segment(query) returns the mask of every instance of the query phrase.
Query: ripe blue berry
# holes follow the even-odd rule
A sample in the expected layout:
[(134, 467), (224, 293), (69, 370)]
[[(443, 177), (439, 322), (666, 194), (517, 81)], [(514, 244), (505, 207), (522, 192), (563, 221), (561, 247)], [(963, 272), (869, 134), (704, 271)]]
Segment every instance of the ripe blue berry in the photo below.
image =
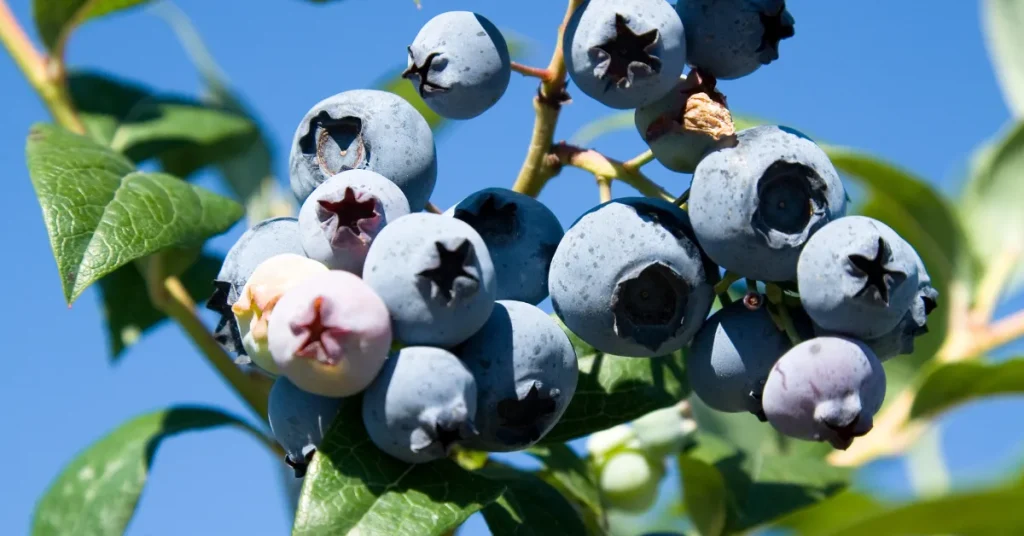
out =
[(600, 351), (623, 356), (646, 357), (659, 356), (678, 350), (688, 343), (709, 312), (713, 298), (713, 289), (708, 277), (717, 268), (704, 256), (694, 240), (686, 213), (670, 203), (650, 198), (623, 198), (600, 205), (581, 217), (567, 232), (557, 248), (551, 267), (549, 287), (555, 311), (571, 331)]
[(498, 301), (487, 322), (481, 329), (458, 348), (457, 353), (474, 376), (478, 390), (476, 424), (480, 434), (469, 442), (470, 448), (496, 452), (520, 450), (536, 443), (555, 425), (571, 401), (577, 384), (578, 369), (575, 352), (567, 336), (549, 315), (533, 305), (515, 301)]
[(477, 434), (472, 419), (476, 412), (477, 389), (472, 375), (457, 357), (439, 348), (413, 346), (404, 348), (389, 358), (380, 374), (364, 394), (362, 410), (363, 421), (372, 442), (384, 452), (407, 463), (423, 463), (446, 457), (454, 445), (461, 443)]
[(363, 272), (363, 278), (383, 299), (391, 313), (395, 337), (406, 344), (452, 347), (466, 340), (485, 323), (493, 307), (496, 288), (493, 264), (483, 239), (470, 225), (460, 220), (429, 213), (413, 213), (391, 223), (380, 232), (369, 250)]
[(896, 327), (910, 309), (918, 293), (919, 277), (916, 256), (911, 246), (889, 227), (880, 221), (861, 216), (849, 216), (830, 223), (824, 227), (808, 241), (799, 259), (798, 280), (801, 302), (813, 322), (827, 331), (865, 339), (879, 338)]
[(790, 437), (816, 441), (828, 441), (834, 448), (846, 450), (855, 437), (863, 436), (872, 429), (874, 416), (882, 405), (886, 387), (885, 373), (880, 362), (870, 349), (860, 341), (836, 337), (819, 337), (797, 344), (776, 363), (769, 376), (763, 392), (762, 403), (768, 420), (776, 430)]
[(697, 239), (708, 256), (725, 269), (750, 279), (779, 282), (795, 280), (798, 256), (810, 236), (827, 223), (845, 214), (847, 197), (840, 178), (825, 153), (813, 142), (798, 132), (778, 126), (761, 126), (738, 132), (736, 146), (713, 151), (701, 160), (695, 171), (690, 190), (689, 213)]
[(270, 391), (268, 402), (268, 418), (271, 430), (276, 440), (286, 452), (285, 462), (294, 469), (296, 478), (304, 476), (308, 464), (342, 405), (342, 399), (324, 397), (301, 390), (285, 377), (277, 377)]
[(544, 204), (529, 196), (502, 188), (488, 188), (470, 195), (445, 213), (470, 224), (480, 235), (486, 244), (495, 268), (497, 284), (497, 299), (518, 300), (536, 305), (548, 297), (548, 274), (553, 254), (563, 235), (563, 229), (557, 218)]
[(686, 56), (686, 43), (682, 21), (669, 3), (663, 0), (588, 0), (577, 8), (565, 28), (563, 45), (567, 70), (573, 81), (583, 92), (607, 106), (620, 109), (635, 108), (659, 99), (674, 87), (685, 66)]
[(786, 9), (784, 0), (679, 0), (676, 6), (685, 27), (688, 63), (706, 74), (721, 79), (733, 79), (745, 76), (779, 58), (779, 42), (794, 35), (794, 19)]
[(291, 147), (290, 162), (291, 187), (298, 201), (303, 203), (317, 186), (336, 174), (349, 169), (365, 169), (378, 173), (395, 183), (407, 197), (411, 210), (418, 211), (424, 208), (433, 190), (437, 173), (435, 145), (430, 127), (418, 111), (404, 99), (392, 93), (378, 90), (352, 90), (337, 94), (318, 103), (307, 112), (296, 130)]
[(754, 310), (748, 309), (743, 302), (735, 302), (714, 313), (696, 334), (686, 357), (686, 370), (693, 390), (704, 403), (715, 410), (727, 412), (748, 412), (761, 415), (761, 394), (766, 380), (774, 364), (792, 346), (786, 334), (776, 326), (765, 307)]
[(435, 16), (423, 26), (408, 49), (408, 67), (402, 74), (414, 84), (426, 104), (437, 114), (452, 119), (469, 119), (480, 115), (492, 106), (502, 97), (510, 81), (511, 65), (507, 44), (499, 30), (487, 19), (481, 15), (466, 11), (451, 11)]
[(338, 174), (318, 186), (302, 205), (299, 214), (299, 223), (303, 248), (307, 256), (325, 264), (328, 268), (361, 274), (366, 254), (374, 238), (387, 223), (410, 213), (408, 201), (396, 185), (379, 174), (366, 170), (349, 170)]

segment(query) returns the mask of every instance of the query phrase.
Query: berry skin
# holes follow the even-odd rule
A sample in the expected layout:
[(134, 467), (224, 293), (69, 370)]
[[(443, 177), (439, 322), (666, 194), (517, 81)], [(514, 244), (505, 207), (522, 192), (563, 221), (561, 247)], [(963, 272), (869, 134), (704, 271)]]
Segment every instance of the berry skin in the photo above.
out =
[(765, 382), (772, 368), (779, 358), (792, 347), (787, 335), (778, 329), (765, 307), (750, 311), (740, 300), (718, 311), (707, 320), (695, 336), (686, 357), (686, 371), (691, 385), (698, 397), (708, 406), (719, 411), (730, 412), (749, 412), (762, 417), (761, 395)]
[(809, 237), (828, 222), (845, 215), (847, 196), (839, 176), (826, 155), (816, 144), (798, 132), (784, 127), (762, 126), (738, 132), (736, 146), (712, 151), (697, 165), (690, 188), (689, 213), (697, 239), (709, 257), (724, 268), (744, 277), (762, 281), (779, 282), (795, 280), (799, 253)]
[(294, 469), (297, 478), (304, 476), (307, 466), (340, 408), (342, 400), (338, 398), (329, 398), (309, 393), (298, 388), (285, 377), (277, 377), (270, 391), (268, 402), (268, 418), (272, 433), (277, 441), (287, 453), (285, 459), (286, 463)]
[(724, 97), (696, 72), (692, 72), (678, 83), (672, 90), (656, 101), (637, 108), (634, 117), (636, 127), (641, 136), (651, 149), (656, 159), (668, 169), (683, 173), (693, 173), (702, 158), (714, 148), (734, 146), (736, 142), (734, 125)]
[(362, 414), (364, 424), (372, 442), (384, 452), (407, 463), (423, 463), (447, 457), (453, 446), (475, 436), (476, 430), (471, 417), (476, 413), (477, 391), (473, 376), (456, 356), (440, 348), (412, 346), (404, 348), (389, 358), (380, 374), (367, 390), (363, 398)]
[(451, 11), (435, 16), (423, 26), (408, 49), (408, 67), (402, 75), (413, 83), (426, 104), (437, 114), (452, 119), (469, 119), (480, 115), (496, 103), (506, 91), (511, 77), (511, 63), (507, 44), (499, 30), (487, 19), (481, 15), (466, 11)]
[(412, 211), (423, 210), (433, 190), (437, 175), (436, 154), (432, 132), (427, 122), (412, 105), (398, 95), (378, 90), (351, 90), (337, 94), (318, 103), (307, 112), (296, 130), (291, 147), (290, 164), (291, 187), (299, 203), (303, 202), (319, 184), (346, 169), (365, 169), (378, 173), (395, 183), (406, 196)]
[(573, 81), (585, 94), (612, 108), (623, 109), (635, 108), (659, 99), (674, 87), (685, 66), (686, 46), (682, 21), (669, 3), (663, 0), (588, 0), (578, 7), (569, 21), (565, 31), (563, 45), (567, 70)]
[(457, 349), (457, 354), (474, 376), (478, 390), (476, 422), (480, 435), (468, 442), (470, 448), (495, 452), (522, 450), (538, 442), (557, 422), (568, 406), (576, 389), (578, 373), (576, 354), (567, 336), (549, 315), (533, 305), (515, 301), (498, 301), (485, 325)]
[(332, 177), (316, 188), (301, 206), (298, 218), (303, 249), (308, 257), (323, 263), (330, 268), (360, 274), (371, 242), (387, 223), (410, 213), (408, 201), (396, 185), (379, 174), (366, 170), (348, 170)]
[(808, 241), (799, 259), (798, 280), (801, 301), (807, 313), (816, 325), (826, 331), (866, 339), (878, 338), (896, 327), (911, 308), (918, 292), (919, 282), (918, 266), (913, 248), (888, 226), (877, 220), (861, 216), (849, 216), (832, 222), (824, 227)]
[(736, 79), (747, 75), (779, 58), (779, 42), (794, 35), (794, 19), (786, 9), (784, 0), (680, 0), (675, 6), (685, 26), (687, 58), (689, 64), (707, 74), (720, 79)]
[(327, 268), (323, 264), (299, 255), (286, 253), (274, 256), (261, 263), (252, 273), (238, 300), (232, 307), (246, 353), (257, 366), (274, 376), (280, 374), (268, 347), (268, 325), (278, 302), (287, 291), (319, 273), (326, 272)]
[(382, 300), (357, 276), (345, 271), (326, 271), (308, 278), (284, 294), (275, 307), (268, 329), (269, 350), (278, 369), (301, 389), (324, 396), (337, 397), (351, 396), (365, 389), (379, 372), (390, 350), (392, 335), (388, 311)]
[(472, 227), (461, 220), (428, 213), (414, 213), (394, 221), (382, 230), (369, 250), (363, 272), (363, 278), (383, 299), (391, 313), (395, 338), (406, 344), (452, 347), (466, 340), (484, 325), (493, 308), (496, 286), (493, 264), (484, 241)]
[[(865, 344), (871, 348), (879, 359), (883, 362), (899, 355), (908, 355), (914, 353), (914, 342), (916, 338), (927, 333), (927, 318), (938, 305), (938, 291), (931, 286), (931, 280), (920, 257), (914, 251), (918, 272), (918, 291), (909, 310), (900, 321), (895, 328), (878, 338), (863, 340)], [(819, 328), (815, 330), (820, 334), (836, 334)]]
[(863, 436), (871, 430), (874, 416), (882, 405), (886, 387), (886, 378), (881, 363), (870, 349), (860, 341), (835, 337), (819, 337), (797, 344), (777, 362), (769, 376), (764, 389), (762, 403), (768, 420), (777, 431), (791, 437), (816, 441), (828, 441), (834, 448), (846, 450), (855, 437)]
[(221, 318), (214, 332), (215, 339), (227, 352), (245, 353), (238, 326), (231, 308), (236, 303), (246, 283), (257, 266), (267, 259), (276, 255), (287, 253), (304, 255), (299, 238), (298, 224), (296, 218), (273, 218), (258, 223), (243, 234), (227, 253), (214, 285), (215, 289), (213, 294), (206, 304), (207, 308), (220, 314)]
[(686, 213), (670, 203), (650, 198), (623, 198), (599, 205), (581, 217), (566, 233), (559, 245), (552, 261), (549, 284), (554, 310), (572, 332), (600, 351), (622, 356), (645, 357), (659, 356), (678, 350), (688, 343), (706, 318), (713, 300), (713, 287), (707, 277), (718, 269), (704, 256), (693, 238)]
[(656, 501), (659, 484), (665, 473), (664, 465), (657, 459), (652, 459), (639, 452), (631, 450), (625, 450), (614, 454), (601, 465), (598, 485), (602, 496), (612, 508), (627, 512), (642, 512), (648, 510)]
[(548, 297), (548, 274), (553, 254), (564, 233), (561, 224), (555, 216), (544, 204), (529, 196), (503, 188), (488, 188), (470, 195), (445, 213), (470, 224), (483, 238), (495, 266), (497, 282), (497, 299), (517, 300), (536, 305)]

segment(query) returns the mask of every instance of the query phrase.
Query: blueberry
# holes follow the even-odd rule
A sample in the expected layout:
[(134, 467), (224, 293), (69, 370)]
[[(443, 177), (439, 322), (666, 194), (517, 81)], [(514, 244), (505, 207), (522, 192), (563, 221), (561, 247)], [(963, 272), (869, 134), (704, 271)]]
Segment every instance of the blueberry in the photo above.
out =
[(520, 450), (536, 443), (555, 425), (568, 406), (577, 385), (578, 369), (575, 352), (566, 334), (548, 314), (531, 304), (515, 301), (498, 301), (485, 325), (455, 351), (474, 376), (478, 390), (476, 422), (480, 434), (467, 444), (471, 448), (495, 452)]
[(484, 241), (472, 227), (461, 220), (428, 213), (413, 213), (391, 223), (382, 230), (370, 248), (363, 271), (363, 278), (383, 299), (391, 313), (395, 337), (406, 344), (451, 347), (463, 342), (484, 325), (493, 307), (496, 289), (493, 264)]
[(809, 240), (799, 259), (798, 272), (798, 284), (802, 304), (814, 323), (827, 331), (867, 339), (880, 337), (896, 327), (911, 308), (918, 292), (919, 278), (916, 256), (911, 246), (889, 227), (880, 221), (861, 216), (849, 216), (832, 222), (824, 227)]
[(776, 363), (765, 385), (762, 403), (768, 420), (776, 430), (790, 437), (818, 441), (828, 441), (834, 448), (846, 450), (855, 437), (863, 436), (871, 430), (874, 416), (882, 405), (886, 387), (885, 373), (879, 360), (867, 346), (859, 341), (837, 337), (819, 337), (797, 344)]
[(442, 349), (412, 346), (404, 348), (389, 358), (380, 374), (364, 394), (362, 410), (363, 421), (372, 442), (384, 452), (407, 463), (423, 463), (446, 457), (454, 447), (477, 434), (472, 418), (476, 411), (477, 389), (472, 375), (457, 357)]
[(738, 132), (736, 147), (718, 149), (707, 155), (696, 168), (690, 190), (689, 213), (697, 239), (709, 257), (724, 268), (747, 278), (764, 281), (778, 282), (794, 280), (800, 251), (810, 236), (827, 223), (845, 214), (847, 197), (840, 178), (825, 153), (813, 142), (798, 132), (784, 127), (762, 126)]
[(657, 501), (659, 485), (665, 473), (664, 463), (659, 459), (654, 459), (634, 450), (625, 450), (616, 453), (600, 466), (599, 472), (598, 485), (602, 498), (613, 508), (620, 511), (637, 513), (647, 511)]
[(480, 115), (496, 103), (506, 91), (511, 75), (511, 64), (507, 44), (499, 30), (486, 17), (467, 11), (451, 11), (435, 16), (423, 26), (408, 49), (408, 67), (402, 75), (413, 83), (429, 108), (442, 116), (452, 119), (469, 119)]
[(343, 271), (326, 271), (308, 278), (285, 293), (280, 299), (269, 322), (268, 337), (269, 351), (277, 368), (300, 388), (319, 395), (337, 397), (351, 396), (365, 389), (379, 372), (390, 350), (392, 335), (388, 311), (382, 300), (356, 275)]
[(221, 317), (214, 332), (215, 339), (227, 352), (245, 353), (237, 323), (230, 307), (235, 304), (250, 276), (257, 266), (267, 259), (279, 254), (289, 253), (304, 255), (299, 236), (299, 230), (296, 218), (273, 218), (258, 223), (246, 231), (228, 251), (214, 285), (215, 289), (213, 294), (206, 304), (207, 308), (219, 313)]
[[(931, 280), (922, 261), (915, 251), (911, 250), (915, 258), (918, 271), (918, 290), (909, 310), (892, 330), (877, 338), (863, 340), (874, 352), (882, 362), (899, 355), (907, 355), (914, 352), (914, 342), (916, 338), (927, 333), (927, 317), (938, 305), (938, 291), (931, 286)], [(822, 333), (833, 334), (825, 330), (818, 330)]]
[(623, 198), (600, 205), (582, 216), (566, 233), (555, 253), (551, 267), (549, 286), (555, 312), (572, 332), (600, 351), (623, 356), (646, 357), (659, 356), (678, 350), (688, 343), (708, 315), (714, 296), (709, 276), (718, 270), (703, 254), (693, 238), (687, 214), (671, 203), (649, 198)]
[(690, 384), (697, 395), (704, 403), (715, 410), (727, 412), (748, 412), (762, 416), (761, 395), (765, 382), (774, 364), (792, 346), (786, 334), (778, 329), (765, 307), (754, 310), (748, 309), (743, 302), (737, 301), (718, 311), (707, 320), (695, 336), (686, 357), (686, 369)]
[(268, 405), (268, 418), (271, 430), (276, 440), (286, 452), (285, 462), (294, 469), (296, 478), (304, 476), (308, 464), (338, 412), (342, 403), (342, 399), (324, 397), (301, 390), (286, 378), (280, 377), (275, 380), (269, 394)]
[(397, 185), (378, 174), (367, 170), (348, 170), (332, 177), (316, 188), (302, 205), (299, 214), (299, 224), (303, 249), (308, 257), (323, 263), (330, 268), (360, 274), (371, 242), (387, 223), (410, 213), (408, 201)]
[(696, 73), (691, 72), (689, 76), (679, 81), (673, 90), (654, 102), (637, 108), (634, 116), (635, 124), (641, 136), (651, 149), (656, 159), (668, 169), (683, 173), (693, 173), (701, 159), (712, 150), (719, 147), (734, 146), (736, 142), (734, 125), (724, 97)]
[(733, 79), (745, 76), (779, 58), (779, 44), (781, 40), (794, 36), (794, 19), (786, 9), (784, 0), (679, 0), (676, 6), (685, 27), (687, 58), (689, 64), (707, 74), (720, 79)]
[(657, 100), (671, 90), (681, 75), (686, 63), (686, 45), (682, 21), (669, 3), (663, 0), (588, 0), (578, 7), (570, 19), (564, 33), (563, 46), (567, 70), (573, 81), (584, 93), (609, 107), (620, 109), (635, 108)]
[(268, 325), (278, 301), (288, 290), (317, 274), (328, 271), (323, 264), (300, 255), (286, 253), (271, 257), (263, 262), (253, 271), (238, 300), (231, 308), (237, 323), (243, 346), (252, 362), (268, 373), (275, 375), (280, 374), (267, 345)]
[(417, 211), (424, 208), (434, 188), (437, 171), (435, 146), (430, 126), (414, 107), (402, 98), (389, 92), (374, 90), (352, 90), (337, 94), (318, 103), (308, 111), (296, 130), (291, 147), (290, 164), (291, 188), (301, 204), (319, 184), (342, 171), (350, 169), (366, 169), (377, 173), (397, 184), (407, 198), (411, 209)]
[(497, 298), (521, 301), (536, 305), (548, 297), (548, 274), (552, 256), (563, 235), (563, 229), (557, 218), (544, 204), (529, 196), (503, 188), (488, 188), (472, 194), (445, 213), (470, 224), (482, 237), (494, 262), (497, 281)]

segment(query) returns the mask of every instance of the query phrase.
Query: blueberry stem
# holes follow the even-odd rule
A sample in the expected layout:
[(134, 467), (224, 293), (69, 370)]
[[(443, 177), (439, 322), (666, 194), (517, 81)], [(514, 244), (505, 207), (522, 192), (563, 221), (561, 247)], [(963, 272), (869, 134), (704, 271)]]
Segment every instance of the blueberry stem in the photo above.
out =
[(547, 81), (552, 79), (552, 72), (548, 69), (529, 66), (514, 61), (510, 63), (512, 71), (528, 76), (539, 78), (543, 81)]
[(748, 292), (758, 292), (757, 281), (753, 279), (749, 278), (745, 278), (745, 284)]
[(71, 131), (80, 134), (85, 134), (85, 127), (72, 103), (68, 93), (66, 71), (64, 65), (63, 51), (70, 29), (66, 29), (58, 35), (50, 56), (44, 56), (33, 44), (13, 14), (5, 0), (0, 0), (0, 39), (32, 87), (44, 102), (56, 122)]
[(606, 203), (612, 199), (612, 178), (610, 177), (600, 175), (596, 175), (599, 193), (599, 198), (601, 203)]
[(624, 168), (635, 171), (654, 160), (654, 155), (652, 150), (648, 149), (647, 151), (623, 163)]
[(686, 205), (690, 196), (690, 189), (688, 188), (672, 202), (676, 205), (682, 207)]
[(597, 151), (590, 149), (586, 149), (562, 142), (557, 144), (551, 148), (551, 155), (561, 165), (567, 165), (588, 171), (596, 176), (604, 176), (620, 180), (633, 187), (645, 196), (662, 199), (666, 201), (671, 201), (675, 198), (663, 188), (644, 175), (641, 171), (628, 168), (620, 161), (608, 157)]
[(438, 214), (443, 214), (443, 211), (438, 208), (437, 206), (430, 202), (427, 202), (426, 207), (426, 211), (431, 213)]
[(728, 292), (728, 289), (737, 281), (742, 278), (740, 275), (732, 272), (726, 271), (724, 275), (718, 283), (714, 287), (714, 294), (720, 295)]
[(549, 179), (557, 173), (545, 165), (546, 158), (554, 140), (554, 133), (562, 102), (569, 100), (565, 90), (567, 72), (562, 47), (564, 32), (569, 20), (577, 8), (582, 4), (584, 0), (569, 0), (563, 21), (559, 28), (555, 49), (546, 71), (550, 76), (542, 81), (538, 94), (534, 99), (535, 119), (534, 126), (528, 151), (513, 187), (514, 191), (536, 197)]
[[(788, 308), (785, 303), (784, 297), (785, 295), (781, 287), (773, 283), (765, 283), (765, 292), (768, 302), (768, 311), (776, 325), (785, 332), (793, 345), (799, 344), (803, 340), (797, 332)], [(753, 286), (756, 290), (756, 281)]]
[(1021, 246), (1017, 245), (1002, 250), (988, 266), (975, 292), (974, 307), (970, 314), (972, 322), (978, 325), (985, 325), (992, 320), (994, 311), (1002, 296), (1003, 290), (1013, 275), (1022, 254)]

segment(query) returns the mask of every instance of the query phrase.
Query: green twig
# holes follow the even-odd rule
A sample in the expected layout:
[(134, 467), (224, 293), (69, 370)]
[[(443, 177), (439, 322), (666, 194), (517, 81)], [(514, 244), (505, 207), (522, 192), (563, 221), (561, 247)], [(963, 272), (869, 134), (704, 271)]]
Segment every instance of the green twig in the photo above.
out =
[(720, 295), (728, 292), (728, 289), (737, 281), (742, 278), (740, 275), (732, 272), (726, 271), (724, 275), (719, 282), (714, 286), (714, 293)]
[(652, 150), (648, 149), (647, 151), (623, 163), (624, 167), (630, 170), (637, 170), (654, 160), (654, 155)]

